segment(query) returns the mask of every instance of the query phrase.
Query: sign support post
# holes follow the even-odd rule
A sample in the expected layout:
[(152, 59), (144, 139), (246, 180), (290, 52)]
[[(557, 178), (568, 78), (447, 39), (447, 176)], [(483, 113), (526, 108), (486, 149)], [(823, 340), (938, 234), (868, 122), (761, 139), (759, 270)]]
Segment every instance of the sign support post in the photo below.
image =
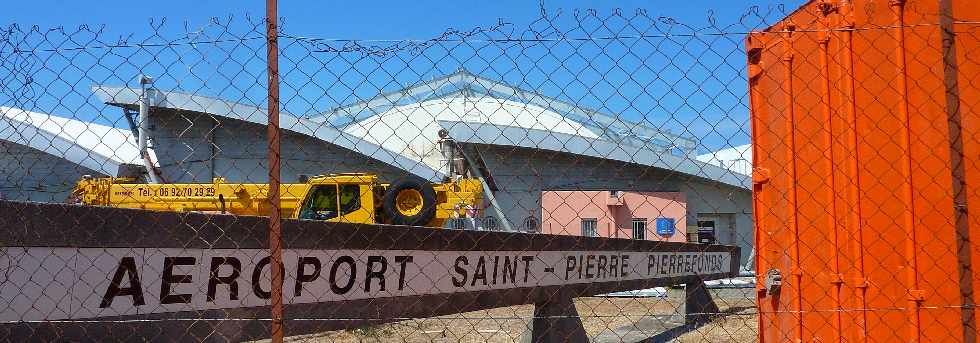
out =
[(531, 343), (548, 342), (585, 342), (589, 340), (576, 308), (572, 297), (565, 292), (558, 292), (549, 300), (535, 303), (534, 316), (531, 322)]
[(712, 314), (719, 314), (719, 309), (707, 289), (703, 281), (699, 278), (698, 282), (690, 283), (685, 284), (685, 324), (690, 325), (697, 325), (706, 323), (710, 321)]

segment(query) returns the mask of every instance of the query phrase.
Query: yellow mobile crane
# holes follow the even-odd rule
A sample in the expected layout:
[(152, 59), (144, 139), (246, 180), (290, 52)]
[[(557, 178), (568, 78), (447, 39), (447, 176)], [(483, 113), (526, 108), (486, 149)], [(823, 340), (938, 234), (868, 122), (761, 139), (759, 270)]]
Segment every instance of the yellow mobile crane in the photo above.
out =
[[(359, 173), (345, 173), (302, 178), (301, 183), (281, 184), (281, 213), (284, 218), (292, 218), (353, 223), (376, 223), (438, 227), (443, 227), (448, 219), (473, 216), (473, 212), (483, 209), (483, 186), (478, 178), (452, 178), (448, 182), (434, 184), (417, 177), (401, 178), (390, 184), (379, 183), (376, 175)], [(269, 211), (267, 199), (268, 184), (227, 183), (223, 178), (215, 178), (211, 184), (153, 184), (137, 183), (135, 178), (101, 178), (83, 177), (76, 185), (69, 199), (69, 203), (126, 208), (171, 211), (194, 211), (243, 215), (266, 215)]]

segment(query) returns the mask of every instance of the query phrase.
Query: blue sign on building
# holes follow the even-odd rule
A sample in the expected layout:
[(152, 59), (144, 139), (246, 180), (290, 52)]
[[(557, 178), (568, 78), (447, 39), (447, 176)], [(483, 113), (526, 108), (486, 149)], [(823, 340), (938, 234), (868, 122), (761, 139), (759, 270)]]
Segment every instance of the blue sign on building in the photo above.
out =
[(675, 229), (675, 218), (670, 218), (660, 217), (656, 219), (656, 231), (658, 235), (665, 236), (670, 236), (674, 234), (676, 230)]

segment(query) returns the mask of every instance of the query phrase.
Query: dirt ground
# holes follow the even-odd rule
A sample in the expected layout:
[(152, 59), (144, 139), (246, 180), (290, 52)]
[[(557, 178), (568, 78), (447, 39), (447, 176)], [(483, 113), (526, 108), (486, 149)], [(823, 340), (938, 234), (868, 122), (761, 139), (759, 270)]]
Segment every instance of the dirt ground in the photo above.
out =
[[(658, 338), (679, 342), (752, 342), (757, 340), (758, 320), (751, 295), (738, 290), (725, 290), (713, 291), (715, 300), (722, 312), (709, 323), (701, 326), (683, 326), (683, 289), (671, 289), (667, 298), (618, 298), (592, 297), (576, 299), (576, 306), (588, 335), (596, 342), (630, 342), (654, 336), (674, 327), (682, 326), (671, 331), (672, 335)], [(521, 305), (438, 317), (413, 320), (362, 328), (289, 337), (286, 341), (295, 342), (477, 342), (481, 343), (502, 342), (520, 342), (528, 329), (529, 321), (533, 314), (533, 305)]]

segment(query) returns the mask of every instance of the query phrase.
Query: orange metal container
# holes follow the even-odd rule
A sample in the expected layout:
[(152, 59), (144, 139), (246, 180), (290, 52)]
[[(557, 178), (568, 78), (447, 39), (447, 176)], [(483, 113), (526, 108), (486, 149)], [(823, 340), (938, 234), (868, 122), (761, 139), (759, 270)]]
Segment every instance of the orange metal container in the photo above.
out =
[[(850, 342), (975, 341), (977, 336), (976, 297), (980, 259), (980, 161), (980, 3), (972, 0), (889, 1), (875, 0), (811, 1), (768, 29), (750, 34), (746, 40), (752, 119), (755, 215), (761, 342), (805, 341), (846, 341)], [(767, 273), (781, 275), (781, 285), (767, 287)]]

